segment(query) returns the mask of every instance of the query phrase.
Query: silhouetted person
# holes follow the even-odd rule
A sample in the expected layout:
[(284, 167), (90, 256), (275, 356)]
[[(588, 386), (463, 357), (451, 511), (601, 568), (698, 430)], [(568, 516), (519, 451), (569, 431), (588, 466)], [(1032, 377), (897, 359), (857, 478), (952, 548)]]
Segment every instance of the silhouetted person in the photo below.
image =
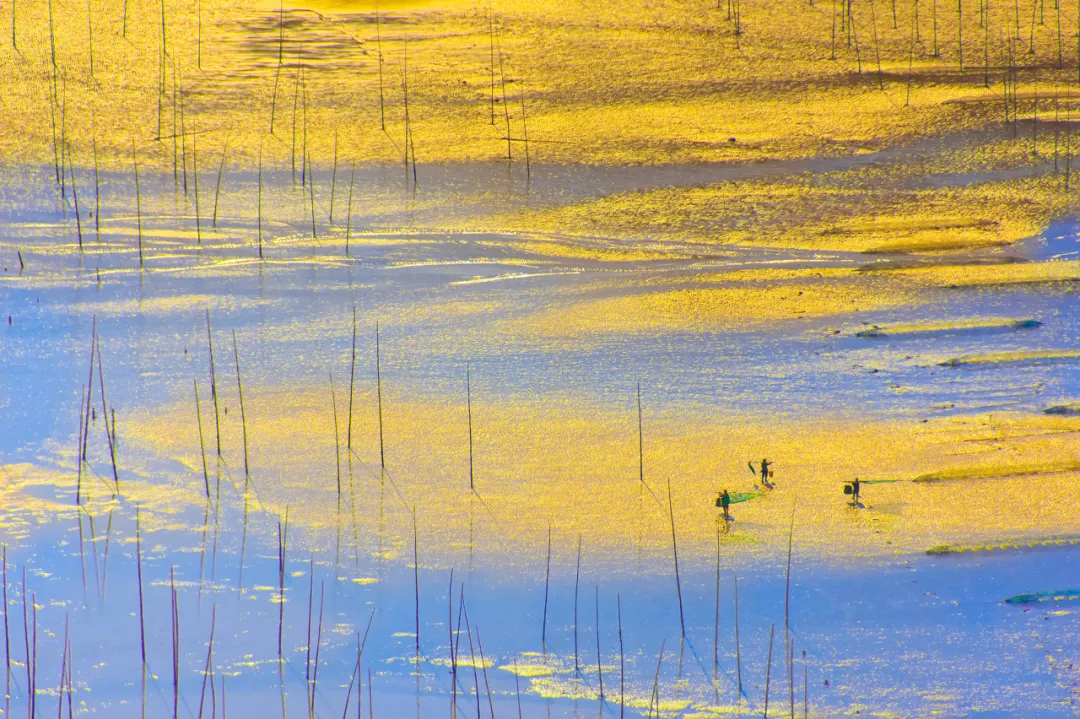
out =
[(857, 476), (852, 483), (852, 500), (857, 507), (860, 503), (860, 487), (861, 483)]
[(772, 463), (768, 462), (764, 457), (761, 461), (760, 470), (760, 476), (763, 484), (767, 486), (771, 486), (770, 477), (770, 470)]

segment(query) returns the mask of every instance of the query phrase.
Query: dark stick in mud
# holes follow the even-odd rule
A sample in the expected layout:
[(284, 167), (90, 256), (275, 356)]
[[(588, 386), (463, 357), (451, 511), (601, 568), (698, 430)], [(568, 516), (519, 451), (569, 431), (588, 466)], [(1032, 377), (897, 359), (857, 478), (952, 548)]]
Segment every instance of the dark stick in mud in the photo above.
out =
[(716, 547), (715, 602), (714, 627), (714, 670), (713, 674), (714, 690), (718, 693), (719, 648), (718, 650), (719, 632), (720, 581), (720, 527), (718, 522), (716, 534)]
[(83, 458), (82, 453), (84, 418), (90, 411), (87, 401), (86, 386), (82, 385), (80, 392), (80, 409), (77, 442), (76, 446), (77, 466), (76, 503), (80, 505), (81, 487), (81, 480), (83, 472)]
[(493, 20), (490, 9), (488, 9), (489, 41), (489, 58), (490, 80), (490, 123), (493, 127), (495, 123), (495, 56), (494, 33)]
[(420, 600), (419, 578), (418, 571), (419, 567), (418, 556), (417, 512), (414, 505), (412, 510), (414, 561), (415, 614), (415, 628), (416, 632), (415, 649), (416, 672), (419, 679), (420, 667), (420, 610), (419, 606)]
[(219, 460), (221, 456), (220, 419), (218, 400), (218, 394), (216, 390), (216, 374), (212, 342), (212, 334), (209, 309), (206, 309), (206, 320), (209, 360), (210, 360), (211, 395), (214, 405), (215, 423), (216, 447)]
[(495, 716), (492, 696), (486, 668), (479, 627), (477, 627), (477, 645), (480, 655), (482, 673), (485, 681), (485, 688), (489, 704), (489, 709), (493, 718)]
[(527, 179), (531, 179), (531, 163), (528, 140), (527, 123), (525, 105), (525, 88), (524, 81), (522, 81), (520, 97), (521, 110), (522, 114), (523, 136), (524, 145), (526, 160)]
[(312, 716), (315, 716), (315, 707), (319, 666), (321, 650), (321, 639), (324, 610), (325, 588), (325, 581), (320, 581), (320, 607), (316, 637), (316, 647), (312, 673), (311, 686), (311, 698), (310, 703)]
[(238, 387), (239, 404), (241, 413), (242, 425), (242, 436), (244, 457), (245, 479), (245, 494), (247, 493), (248, 487), (249, 472), (248, 449), (248, 445), (246, 425), (246, 416), (243, 395), (242, 384), (237, 345), (237, 337), (235, 329), (232, 332), (234, 351), (234, 359), (236, 367)]
[(136, 191), (136, 199), (138, 236), (138, 243), (139, 265), (141, 271), (144, 266), (142, 231), (141, 208), (141, 195), (138, 168), (136, 147), (133, 138), (132, 143), (132, 157)]
[(552, 534), (551, 524), (549, 523), (548, 531), (547, 552), (545, 578), (545, 585), (542, 628), (542, 650), (546, 655), (546, 630), (550, 581), (551, 555), (551, 532)]
[(460, 600), (460, 605), (463, 609), (466, 622), (467, 635), (469, 640), (470, 652), (470, 662), (472, 666), (474, 677), (474, 683), (476, 690), (477, 716), (480, 717), (481, 712), (479, 678), (476, 666), (476, 659), (470, 623), (468, 614), (464, 599), (463, 588), (463, 584), (462, 587)]
[(623, 640), (621, 617), (621, 595), (617, 593), (617, 609), (618, 631), (619, 651), (620, 673), (620, 719), (624, 719), (625, 713), (625, 664)]
[[(81, 457), (82, 462), (87, 463), (87, 450), (90, 419), (92, 412), (92, 393), (94, 369), (94, 362), (97, 345), (96, 322), (96, 314), (92, 319), (92, 336), (90, 356), (89, 373), (86, 398), (87, 406), (82, 434)], [(77, 505), (81, 504), (81, 481), (77, 489)]]
[(804, 670), (804, 675), (803, 718), (808, 719), (809, 702), (808, 681), (808, 666), (806, 660), (806, 651), (802, 650), (802, 655)]
[(577, 554), (575, 579), (573, 619), (574, 633), (574, 658), (575, 676), (580, 675), (578, 644), (578, 606), (582, 539), (579, 533), (577, 548)]
[(341, 492), (341, 477), (340, 454), (340, 442), (335, 388), (332, 371), (329, 372), (332, 403), (332, 416), (334, 428), (335, 452), (336, 478), (336, 490), (338, 509), (340, 512)]
[(36, 660), (38, 643), (37, 642), (37, 627), (38, 629), (37, 615), (36, 592), (31, 594), (32, 638), (32, 651), (30, 660), (31, 664), (29, 668), (30, 676), (29, 691), (29, 716), (33, 719), (36, 715), (36, 680), (37, 664)]
[(221, 182), (228, 149), (228, 145), (231, 129), (226, 133), (216, 182), (215, 193), (214, 206), (212, 218), (212, 225), (215, 229), (217, 225), (217, 220)]
[(377, 321), (376, 326), (376, 360), (377, 382), (378, 415), (379, 435), (379, 442), (380, 464), (381, 472), (385, 474), (385, 461), (384, 442), (382, 403), (381, 372), (380, 339), (379, 323)]
[(198, 167), (197, 140), (198, 134), (195, 120), (193, 118), (193, 128), (192, 132), (193, 142), (193, 175), (196, 223), (197, 235), (197, 243), (201, 247), (201, 227), (200, 208), (198, 178)]
[(136, 543), (137, 579), (139, 606), (139, 622), (141, 665), (141, 687), (142, 717), (145, 719), (146, 709), (146, 677), (147, 667), (146, 656), (145, 623), (141, 552), (141, 530), (139, 506), (136, 503)]
[(685, 619), (684, 617), (680, 575), (678, 561), (678, 555), (671, 491), (670, 478), (667, 483), (669, 506), (669, 513), (671, 528), (673, 546), (674, 566), (679, 607), (682, 636), (685, 638), (686, 634)]
[(349, 257), (349, 248), (351, 228), (351, 219), (352, 215), (351, 211), (353, 195), (353, 191), (355, 172), (355, 166), (353, 163), (350, 173), (350, 182), (347, 209), (347, 217), (345, 243), (345, 255)]
[[(379, 92), (380, 124), (380, 129), (385, 132), (385, 112), (383, 82), (383, 57), (381, 49), (381, 26), (377, 0), (375, 1), (375, 12), (377, 36), (377, 56), (378, 70)], [(369, 685), (369, 697), (370, 695), (370, 683)]]
[(789, 530), (785, 587), (785, 654), (788, 665), (789, 695), (790, 701), (790, 714), (794, 718), (794, 681), (791, 643), (790, 634), (790, 598), (791, 576), (791, 565), (793, 545), (793, 529), (796, 505), (794, 500), (793, 502)]
[(72, 152), (69, 146), (66, 153), (68, 162), (69, 172), (71, 177), (73, 198), (77, 228), (78, 246), (79, 251), (83, 252), (83, 239), (80, 210), (78, 200), (75, 174), (71, 158)]
[(771, 663), (773, 644), (775, 625), (771, 625), (767, 664), (767, 669), (765, 690), (764, 703), (764, 708), (763, 717), (767, 718), (769, 699), (771, 672)]
[(94, 218), (95, 220), (95, 232), (97, 241), (100, 242), (100, 200), (99, 169), (98, 156), (96, 142), (96, 122), (92, 130), (92, 143), (94, 166), (95, 198)]
[(468, 428), (469, 466), (469, 480), (470, 490), (475, 491), (474, 482), (474, 459), (473, 452), (474, 448), (473, 441), (472, 415), (471, 408), (471, 377), (468, 362), (466, 366), (467, 374), (467, 406)]
[(311, 692), (311, 636), (313, 609), (313, 591), (314, 585), (313, 554), (309, 559), (309, 599), (307, 629), (307, 636), (305, 662), (305, 687), (306, 699), (308, 706), (309, 717), (313, 717), (313, 700)]
[(351, 452), (352, 425), (354, 396), (356, 358), (356, 308), (354, 304), (352, 315), (352, 338), (350, 368), (350, 375), (347, 432), (347, 449)]
[(738, 590), (737, 575), (733, 575), (734, 581), (734, 636), (736, 652), (737, 670), (737, 682), (739, 694), (739, 702), (743, 695), (743, 688), (741, 678), (741, 653), (739, 637), (738, 604)]
[[(213, 670), (213, 645), (216, 626), (216, 603), (212, 608), (212, 615), (210, 632), (204, 671), (204, 676), (201, 690), (198, 717), (203, 718), (203, 706), (205, 698), (208, 678), (212, 684)], [(215, 703), (212, 698), (212, 703)]]
[(334, 203), (336, 192), (336, 181), (338, 162), (338, 129), (335, 128), (333, 157), (332, 182), (330, 202), (329, 213), (329, 223), (333, 225), (333, 217)]
[(274, 127), (276, 112), (276, 97), (278, 93), (282, 63), (279, 56), (279, 62), (276, 68), (274, 85), (272, 95), (269, 133), (274, 136)]
[(312, 228), (312, 232), (313, 242), (317, 241), (316, 222), (315, 213), (314, 180), (310, 157), (311, 156), (305, 155), (308, 178), (308, 185), (309, 193)]
[(3, 544), (2, 561), (3, 599), (4, 605), (4, 637), (5, 659), (5, 716), (10, 716), (11, 676), (10, 638), (9, 615), (10, 605), (8, 601), (7, 558), (7, 543)]
[(58, 691), (58, 719), (62, 717), (64, 694), (65, 696), (65, 684), (67, 675), (69, 641), (68, 637), (69, 631), (69, 616), (65, 615), (65, 632), (60, 675)]
[(658, 714), (660, 705), (659, 694), (659, 674), (662, 663), (666, 639), (662, 641), (655, 672), (653, 685), (650, 700), (649, 715), (651, 716), (653, 704), (655, 704)]
[(263, 259), (263, 249), (262, 212), (262, 144), (260, 143), (258, 155), (258, 170), (257, 211), (258, 219), (257, 223), (258, 227), (258, 248), (259, 260)]
[(97, 360), (99, 379), (99, 386), (102, 402), (103, 418), (114, 477), (115, 489), (115, 496), (120, 494), (114, 437), (109, 428), (108, 416), (103, 375), (100, 341), (97, 345)]
[(23, 616), (24, 634), (25, 664), (26, 678), (28, 690), (28, 708), (32, 717), (33, 695), (32, 688), (30, 642), (28, 610), (26, 594), (26, 570), (25, 565), (22, 568), (22, 594)]
[(178, 600), (174, 578), (174, 568), (170, 566), (170, 589), (172, 604), (172, 656), (173, 678), (173, 719), (178, 719), (179, 697), (179, 658), (180, 654), (179, 641), (179, 617)]
[(595, 633), (597, 650), (599, 693), (599, 700), (602, 708), (604, 701), (604, 691), (602, 667), (602, 661), (600, 641), (599, 612), (599, 601), (598, 586), (594, 586), (595, 612)]
[(200, 444), (200, 453), (204, 475), (204, 486), (207, 499), (210, 498), (208, 471), (206, 460), (204, 437), (203, 429), (201, 419), (200, 400), (199, 399), (197, 379), (193, 378), (198, 431)]

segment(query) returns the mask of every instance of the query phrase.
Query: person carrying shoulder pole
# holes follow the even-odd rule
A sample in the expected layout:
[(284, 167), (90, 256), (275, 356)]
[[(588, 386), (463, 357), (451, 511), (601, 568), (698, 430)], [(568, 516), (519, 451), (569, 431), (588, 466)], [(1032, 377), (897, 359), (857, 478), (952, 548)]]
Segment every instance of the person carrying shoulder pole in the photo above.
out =
[(770, 481), (771, 475), (771, 467), (773, 463), (768, 462), (766, 458), (761, 459), (760, 472), (760, 478), (763, 484), (768, 487), (773, 486)]
[(860, 503), (859, 495), (860, 497), (860, 481), (857, 476), (852, 483), (852, 500), (855, 506), (858, 506)]

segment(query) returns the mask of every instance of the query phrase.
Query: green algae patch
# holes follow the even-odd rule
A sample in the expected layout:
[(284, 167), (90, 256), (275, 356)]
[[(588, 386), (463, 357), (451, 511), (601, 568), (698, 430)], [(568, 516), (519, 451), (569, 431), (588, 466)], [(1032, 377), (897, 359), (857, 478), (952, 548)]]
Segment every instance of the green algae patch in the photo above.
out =
[(997, 352), (968, 355), (950, 359), (940, 362), (939, 366), (948, 367), (989, 366), (1006, 363), (1056, 361), (1065, 361), (1080, 358), (1080, 350), (1062, 350), (1044, 350)]

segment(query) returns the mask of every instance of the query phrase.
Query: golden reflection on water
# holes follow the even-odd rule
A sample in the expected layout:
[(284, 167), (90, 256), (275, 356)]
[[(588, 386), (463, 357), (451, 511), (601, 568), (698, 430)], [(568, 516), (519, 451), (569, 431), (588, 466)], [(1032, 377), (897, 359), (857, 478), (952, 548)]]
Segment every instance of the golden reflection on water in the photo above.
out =
[[(470, 492), (466, 407), (455, 402), (391, 396), (384, 405), (387, 475), (380, 481), (377, 420), (370, 391), (358, 392), (352, 430), (354, 455), (346, 451), (347, 420), (338, 404), (342, 492), (339, 505), (330, 394), (307, 387), (262, 388), (246, 399), (251, 477), (259, 508), (312, 528), (325, 538), (344, 532), (349, 542), (369, 540), (394, 527), (387, 553), (404, 552), (414, 506), (426, 561), (448, 563), (471, 550), (522, 559), (543, 557), (550, 525), (556, 537), (556, 553), (567, 554), (578, 534), (591, 553), (617, 562), (638, 551), (657, 558), (669, 551), (668, 482), (679, 544), (693, 557), (715, 552), (718, 510), (712, 504), (719, 490), (747, 491), (757, 483), (746, 464), (766, 456), (776, 463), (776, 488), (760, 499), (732, 506), (736, 520), (720, 540), (731, 555), (769, 553), (783, 545), (794, 506), (796, 547), (802, 554), (871, 556), (924, 551), (937, 544), (975, 544), (1009, 538), (1063, 536), (1077, 529), (1067, 509), (1080, 501), (1076, 464), (1047, 463), (1038, 458), (1075, 456), (1080, 440), (1080, 420), (1071, 417), (991, 415), (933, 420), (850, 421), (838, 416), (808, 419), (779, 416), (764, 422), (750, 414), (709, 416), (672, 409), (644, 413), (644, 486), (639, 480), (635, 411), (589, 406), (575, 400), (499, 400), (474, 404), (474, 492)], [(130, 492), (163, 491), (174, 501), (201, 502), (202, 477), (192, 401), (142, 413), (122, 427), (124, 439), (156, 457), (179, 459), (190, 471), (172, 476), (173, 486), (153, 490), (141, 483)], [(242, 483), (241, 428), (231, 412), (222, 425), (222, 442), (234, 482)], [(896, 481), (863, 485), (864, 509), (853, 508), (840, 490), (853, 478)], [(203, 426), (211, 428), (207, 451), (213, 454), (212, 407), (204, 402)]]

